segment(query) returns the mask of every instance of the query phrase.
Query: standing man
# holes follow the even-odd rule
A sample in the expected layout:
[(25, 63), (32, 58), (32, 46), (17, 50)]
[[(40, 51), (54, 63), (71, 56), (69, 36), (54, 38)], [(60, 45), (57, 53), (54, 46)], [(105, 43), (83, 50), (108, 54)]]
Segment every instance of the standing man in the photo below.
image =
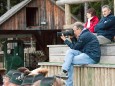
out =
[(102, 17), (101, 19), (97, 25), (95, 27), (95, 32), (97, 33), (97, 37), (99, 41), (100, 44), (104, 44), (111, 43), (113, 41), (115, 33), (115, 18), (111, 13), (110, 7), (108, 5), (104, 5), (102, 8), (103, 19)]
[(76, 22), (73, 27), (74, 34), (75, 36), (74, 38), (78, 40), (75, 42), (72, 41), (71, 43), (70, 41), (66, 39), (66, 37), (62, 34), (61, 38), (64, 42), (64, 43), (68, 45), (71, 49), (67, 51), (64, 62), (62, 66), (62, 70), (63, 70), (61, 77), (63, 78), (67, 78), (66, 82), (66, 86), (73, 86), (73, 65), (80, 64), (94, 64), (99, 62), (100, 60), (101, 53), (99, 43), (95, 35), (92, 34), (94, 33), (91, 33), (88, 29), (84, 28), (83, 24), (80, 22)]

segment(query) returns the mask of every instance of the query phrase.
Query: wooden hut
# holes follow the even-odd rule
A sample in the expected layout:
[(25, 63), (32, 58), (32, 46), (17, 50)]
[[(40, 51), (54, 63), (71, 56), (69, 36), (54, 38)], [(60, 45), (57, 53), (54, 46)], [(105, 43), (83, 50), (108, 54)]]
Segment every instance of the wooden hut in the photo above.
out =
[[(36, 50), (43, 50), (46, 56), (48, 60), (49, 53), (48, 52), (47, 45), (56, 44), (61, 42), (61, 39), (57, 37), (56, 33), (58, 32), (56, 31), (61, 31), (63, 28), (64, 23), (65, 25), (65, 10), (61, 7), (56, 5), (56, 1), (54, 0), (25, 0), (20, 3), (16, 5), (6, 12), (5, 14), (0, 17), (0, 38), (23, 38), (27, 40), (31, 38), (32, 37), (36, 43)], [(72, 16), (71, 17), (71, 22), (75, 22), (76, 20), (77, 19)]]

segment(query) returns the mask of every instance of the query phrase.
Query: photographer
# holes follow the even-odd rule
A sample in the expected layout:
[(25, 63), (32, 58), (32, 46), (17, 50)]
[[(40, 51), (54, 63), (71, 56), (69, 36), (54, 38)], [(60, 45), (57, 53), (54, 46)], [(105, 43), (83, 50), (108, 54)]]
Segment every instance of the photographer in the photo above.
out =
[(66, 39), (66, 37), (62, 34), (61, 38), (64, 42), (64, 43), (68, 45), (71, 49), (67, 51), (64, 62), (62, 66), (62, 72), (60, 76), (62, 78), (67, 79), (66, 82), (66, 86), (73, 86), (73, 65), (79, 64), (83, 65), (81, 64), (95, 64), (99, 62), (100, 60), (101, 53), (99, 43), (96, 37), (96, 36), (89, 32), (89, 30), (84, 28), (83, 24), (80, 22), (76, 22), (73, 27), (74, 34), (75, 38), (76, 36), (77, 42), (70, 42), (70, 41)]

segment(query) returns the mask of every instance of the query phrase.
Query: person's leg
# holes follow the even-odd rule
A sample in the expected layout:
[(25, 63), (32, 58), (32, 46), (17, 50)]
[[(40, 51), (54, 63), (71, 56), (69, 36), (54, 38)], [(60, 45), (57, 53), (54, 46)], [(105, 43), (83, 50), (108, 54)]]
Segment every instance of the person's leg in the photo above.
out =
[(80, 64), (80, 65), (85, 64), (95, 64), (96, 62), (86, 54), (84, 53), (79, 54), (81, 55), (75, 56), (74, 57), (72, 63), (73, 65)]
[[(62, 69), (64, 73), (64, 70), (66, 70), (68, 74), (68, 76), (69, 78), (67, 79), (67, 81), (66, 81), (66, 86), (72, 86), (73, 83), (73, 78), (72, 78), (73, 76), (72, 75), (73, 75), (73, 66), (72, 63), (74, 56), (80, 55), (79, 54), (81, 54), (81, 52), (77, 50), (70, 49), (66, 52), (65, 59), (64, 59), (64, 62), (62, 66)], [(65, 73), (64, 74), (62, 73), (63, 75), (62, 76), (65, 76)], [(70, 70), (70, 71), (69, 70)], [(69, 71), (69, 72), (68, 71)]]
[(73, 57), (78, 55), (82, 53), (81, 52), (77, 50), (69, 49), (66, 53), (63, 65), (62, 64), (62, 69), (68, 71), (70, 67), (73, 60)]
[(66, 86), (73, 86), (73, 65), (78, 64), (95, 64), (95, 60), (94, 62), (88, 55), (84, 53), (80, 53), (79, 55), (73, 57), (73, 58), (72, 62), (68, 71), (68, 79), (66, 81)]
[(68, 71), (68, 78), (65, 83), (65, 86), (73, 86), (73, 65), (71, 65), (69, 70)]
[(112, 43), (110, 42), (112, 41), (107, 38), (101, 35), (98, 35), (97, 38), (99, 42), (99, 44), (107, 44)]

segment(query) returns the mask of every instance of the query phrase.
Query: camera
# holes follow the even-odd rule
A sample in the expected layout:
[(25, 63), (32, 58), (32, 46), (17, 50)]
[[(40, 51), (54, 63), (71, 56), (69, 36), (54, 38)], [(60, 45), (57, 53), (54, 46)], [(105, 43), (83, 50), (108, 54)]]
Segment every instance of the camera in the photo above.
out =
[(61, 32), (57, 32), (57, 36), (62, 36), (62, 34), (65, 36), (74, 36), (74, 32), (71, 28), (70, 30), (63, 31)]

